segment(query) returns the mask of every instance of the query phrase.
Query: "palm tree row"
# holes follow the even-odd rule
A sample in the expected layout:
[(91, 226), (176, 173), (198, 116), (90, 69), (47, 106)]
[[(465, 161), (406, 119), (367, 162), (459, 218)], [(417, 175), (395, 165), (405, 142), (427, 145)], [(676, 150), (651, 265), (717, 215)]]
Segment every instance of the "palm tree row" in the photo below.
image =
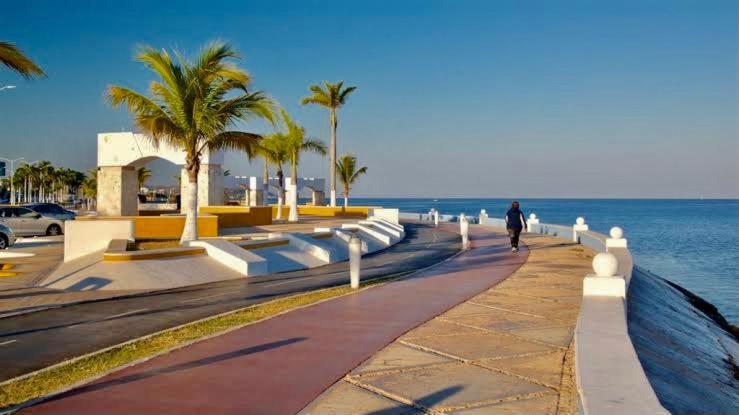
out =
[(82, 184), (85, 178), (85, 173), (65, 168), (56, 168), (48, 161), (41, 161), (30, 164), (23, 164), (16, 169), (11, 179), (16, 193), (15, 200), (25, 203), (42, 202), (66, 202), (71, 195), (78, 195)]

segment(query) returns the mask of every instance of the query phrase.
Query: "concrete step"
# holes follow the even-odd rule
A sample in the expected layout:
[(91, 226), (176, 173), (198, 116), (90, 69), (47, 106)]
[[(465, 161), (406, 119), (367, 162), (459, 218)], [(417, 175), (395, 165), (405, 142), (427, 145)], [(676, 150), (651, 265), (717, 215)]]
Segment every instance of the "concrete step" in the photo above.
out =
[(267, 261), (261, 256), (250, 250), (247, 250), (231, 242), (224, 240), (212, 239), (214, 240), (202, 240), (189, 242), (189, 246), (201, 247), (205, 249), (209, 257), (227, 267), (246, 276), (264, 275), (268, 272)]

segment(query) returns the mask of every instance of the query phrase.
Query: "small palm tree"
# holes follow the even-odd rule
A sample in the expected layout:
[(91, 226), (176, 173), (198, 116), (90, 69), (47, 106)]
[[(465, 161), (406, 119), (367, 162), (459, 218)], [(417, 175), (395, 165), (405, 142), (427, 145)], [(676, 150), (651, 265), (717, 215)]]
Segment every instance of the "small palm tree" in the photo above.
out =
[(316, 153), (325, 156), (326, 152), (326, 145), (321, 141), (307, 136), (304, 128), (291, 119), (288, 113), (283, 108), (281, 115), (286, 128), (286, 132), (280, 135), (283, 141), (286, 154), (291, 166), (291, 172), (292, 194), (290, 202), (289, 222), (298, 222), (297, 201), (297, 189), (298, 167), (300, 160), (301, 153), (308, 152)]
[(331, 134), (330, 151), (330, 192), (331, 206), (336, 206), (336, 173), (335, 169), (336, 157), (336, 144), (337, 140), (336, 133), (338, 125), (338, 109), (344, 105), (349, 94), (357, 88), (353, 86), (343, 88), (343, 81), (335, 83), (324, 82), (323, 87), (316, 85), (311, 85), (309, 88), (313, 95), (301, 99), (301, 105), (312, 104), (319, 105), (329, 109)]
[(0, 63), (3, 65), (16, 72), (26, 79), (30, 79), (38, 77), (45, 77), (46, 75), (43, 70), (30, 59), (23, 54), (24, 53), (12, 43), (0, 41)]
[(109, 101), (115, 107), (125, 104), (134, 116), (137, 126), (146, 133), (156, 146), (162, 142), (185, 152), (185, 167), (188, 178), (187, 190), (183, 205), (186, 215), (186, 222), (181, 239), (183, 243), (197, 239), (197, 179), (203, 152), (230, 149), (249, 151), (261, 139), (261, 135), (228, 129), (239, 120), (246, 121), (255, 117), (273, 121), (273, 103), (261, 91), (247, 92), (251, 79), (249, 74), (229, 61), (239, 57), (233, 48), (225, 43), (215, 42), (203, 48), (196, 61), (189, 61), (177, 53), (174, 61), (167, 51), (144, 46), (136, 57), (161, 79), (150, 84), (150, 96), (119, 86), (109, 86), (108, 93)]
[(260, 154), (265, 160), (265, 171), (267, 171), (269, 165), (273, 165), (276, 169), (276, 175), (278, 179), (278, 194), (276, 219), (282, 219), (282, 208), (284, 204), (285, 196), (284, 174), (283, 167), (288, 160), (288, 155), (284, 140), (281, 133), (275, 133), (264, 137), (264, 138), (255, 149), (252, 155)]
[(97, 169), (93, 167), (88, 173), (81, 185), (82, 189), (82, 193), (86, 200), (87, 210), (89, 211), (93, 206), (97, 196)]
[(351, 185), (355, 183), (359, 176), (364, 175), (368, 171), (367, 167), (357, 168), (357, 158), (350, 154), (345, 154), (339, 158), (336, 164), (337, 174), (339, 179), (343, 185), (344, 199), (344, 206), (348, 207), (349, 194), (351, 189)]
[(151, 170), (145, 167), (142, 167), (137, 170), (137, 178), (139, 190), (139, 193), (145, 185), (147, 181), (151, 178), (152, 174)]

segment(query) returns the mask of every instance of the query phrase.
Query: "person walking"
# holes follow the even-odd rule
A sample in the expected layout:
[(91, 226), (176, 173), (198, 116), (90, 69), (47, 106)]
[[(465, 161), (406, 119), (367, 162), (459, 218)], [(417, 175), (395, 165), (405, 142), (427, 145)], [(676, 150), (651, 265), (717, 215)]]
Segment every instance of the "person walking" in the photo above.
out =
[(523, 229), (527, 226), (523, 212), (520, 209), (519, 201), (513, 201), (509, 210), (507, 211), (505, 219), (506, 223), (506, 227), (511, 241), (511, 249), (513, 253), (518, 251), (519, 236)]

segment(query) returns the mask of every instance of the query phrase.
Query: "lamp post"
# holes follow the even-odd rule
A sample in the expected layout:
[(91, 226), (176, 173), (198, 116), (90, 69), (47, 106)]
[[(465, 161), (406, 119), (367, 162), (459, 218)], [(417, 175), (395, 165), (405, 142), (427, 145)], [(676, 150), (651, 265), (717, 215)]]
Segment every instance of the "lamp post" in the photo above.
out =
[[(15, 206), (15, 202), (14, 179), (14, 171), (15, 173), (14, 164), (18, 162), (26, 160), (22, 157), (14, 159), (9, 159), (1, 157), (0, 156), (0, 160), (4, 160), (10, 163), (10, 175), (9, 173), (10, 181), (10, 204)], [(7, 87), (2, 87), (5, 88)]]
[(14, 89), (17, 87), (14, 85), (7, 85), (0, 87), (0, 91), (2, 91), (8, 89)]

